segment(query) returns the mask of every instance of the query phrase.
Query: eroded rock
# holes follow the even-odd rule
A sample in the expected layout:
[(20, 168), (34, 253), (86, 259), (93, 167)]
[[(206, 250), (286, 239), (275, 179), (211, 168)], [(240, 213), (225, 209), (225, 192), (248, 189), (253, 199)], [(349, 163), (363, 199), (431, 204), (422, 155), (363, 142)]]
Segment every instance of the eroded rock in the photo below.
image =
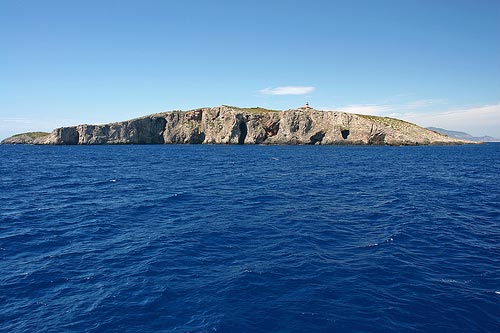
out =
[(107, 144), (314, 144), (330, 145), (341, 144), (386, 145), (407, 145), (450, 144), (473, 143), (468, 141), (454, 139), (401, 120), (390, 118), (351, 114), (337, 111), (319, 111), (311, 108), (282, 111), (267, 110), (260, 108), (242, 108), (226, 106), (211, 108), (204, 108), (187, 111), (173, 111), (160, 113), (126, 121), (100, 125), (82, 125), (58, 128), (48, 134), (34, 136), (27, 133), (6, 139), (1, 143), (21, 143), (62, 145)]

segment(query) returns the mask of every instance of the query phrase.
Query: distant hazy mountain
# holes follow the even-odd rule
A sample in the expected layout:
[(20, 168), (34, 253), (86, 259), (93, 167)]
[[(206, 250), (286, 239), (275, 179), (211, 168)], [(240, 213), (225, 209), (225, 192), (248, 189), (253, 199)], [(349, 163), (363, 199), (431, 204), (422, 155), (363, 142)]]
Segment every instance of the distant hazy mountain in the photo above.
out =
[(431, 127), (427, 127), (427, 129), (446, 135), (450, 137), (462, 140), (467, 140), (481, 142), (500, 142), (500, 138), (496, 138), (489, 136), (475, 137), (467, 133), (458, 131), (449, 130), (441, 128)]

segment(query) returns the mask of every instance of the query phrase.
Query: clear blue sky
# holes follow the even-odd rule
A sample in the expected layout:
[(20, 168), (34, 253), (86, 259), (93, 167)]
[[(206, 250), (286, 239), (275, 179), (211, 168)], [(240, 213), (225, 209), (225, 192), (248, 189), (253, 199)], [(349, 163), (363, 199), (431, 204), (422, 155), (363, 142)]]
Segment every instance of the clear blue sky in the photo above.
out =
[(500, 1), (472, 0), (438, 0), (254, 1), (226, 1), (208, 0), (158, 1), (54, 0), (32, 1), (0, 0), (0, 138), (22, 131), (51, 129), (65, 125), (111, 122), (168, 110), (222, 105), (261, 106), (278, 109), (287, 109), (303, 105), (307, 99), (313, 107), (400, 117), (425, 126), (439, 126), (481, 134), (500, 136)]

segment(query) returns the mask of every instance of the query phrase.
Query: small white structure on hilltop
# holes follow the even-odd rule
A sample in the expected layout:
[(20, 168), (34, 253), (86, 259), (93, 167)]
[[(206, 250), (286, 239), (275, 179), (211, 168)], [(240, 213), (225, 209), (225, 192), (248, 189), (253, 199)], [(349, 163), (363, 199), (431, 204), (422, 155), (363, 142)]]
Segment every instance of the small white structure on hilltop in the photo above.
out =
[(311, 110), (312, 108), (310, 107), (308, 102), (305, 102), (307, 103), (303, 106), (298, 108), (300, 110)]

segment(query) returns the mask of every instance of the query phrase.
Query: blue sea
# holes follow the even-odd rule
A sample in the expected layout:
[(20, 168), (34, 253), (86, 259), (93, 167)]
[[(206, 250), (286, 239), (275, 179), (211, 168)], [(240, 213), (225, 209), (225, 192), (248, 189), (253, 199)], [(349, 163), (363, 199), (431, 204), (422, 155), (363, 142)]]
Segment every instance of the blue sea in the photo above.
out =
[(481, 145), (414, 147), (334, 146), (178, 145), (78, 146), (0, 146), (0, 332), (496, 332), (500, 331), (500, 144)]

